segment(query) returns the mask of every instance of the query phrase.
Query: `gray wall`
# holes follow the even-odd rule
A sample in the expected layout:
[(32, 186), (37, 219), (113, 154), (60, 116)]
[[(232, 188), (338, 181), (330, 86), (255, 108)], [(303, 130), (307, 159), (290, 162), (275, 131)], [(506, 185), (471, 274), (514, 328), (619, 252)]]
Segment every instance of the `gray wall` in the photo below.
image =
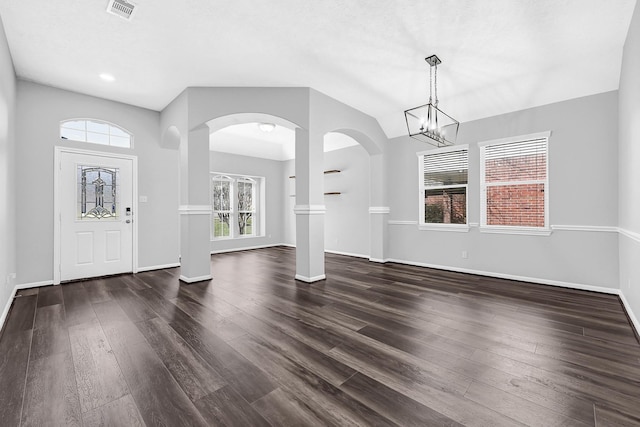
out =
[[(160, 148), (159, 113), (127, 105), (28, 82), (18, 81), (17, 138), (16, 163), (22, 166), (17, 170), (17, 211), (21, 213), (17, 220), (17, 235), (18, 283), (24, 284), (53, 280), (53, 202), (54, 146), (61, 146), (138, 155), (138, 181), (139, 195), (148, 197), (148, 203), (139, 203), (137, 219), (139, 232), (139, 267), (148, 267), (170, 264), (178, 262), (178, 177), (179, 151)], [(59, 137), (59, 121), (72, 118), (92, 118), (104, 120), (120, 125), (134, 134), (134, 146), (132, 150), (107, 147), (71, 141), (62, 141)]]
[(640, 6), (636, 5), (624, 48), (619, 91), (619, 226), (621, 230), (619, 251), (620, 255), (620, 288), (631, 306), (636, 319), (640, 318), (640, 255), (640, 95), (640, 24)]
[[(324, 201), (326, 209), (324, 226), (325, 236), (325, 250), (369, 258), (369, 238), (370, 174), (369, 162), (371, 157), (362, 146), (358, 145), (324, 153), (324, 170), (331, 170), (336, 169), (342, 172), (334, 174), (324, 174), (324, 192), (340, 192), (340, 195), (328, 195), (324, 197)], [(295, 204), (295, 197), (287, 197), (285, 201), (284, 244), (295, 245), (295, 215), (293, 211)], [(286, 195), (295, 194), (295, 180), (287, 177), (295, 174), (295, 160), (284, 161), (284, 191)]]
[(15, 166), (14, 156), (16, 144), (15, 133), (16, 89), (16, 79), (12, 61), (1, 19), (0, 22), (0, 313), (2, 313), (12, 293), (13, 287), (13, 281), (8, 279), (9, 275), (16, 272), (16, 266), (15, 247), (16, 243), (15, 224)]
[[(576, 284), (618, 289), (618, 278), (617, 195), (617, 92), (614, 91), (461, 124), (458, 144), (469, 144), (469, 223), (480, 223), (479, 152), (477, 142), (545, 131), (552, 131), (549, 143), (549, 186), (550, 200), (549, 217), (551, 226), (582, 226), (585, 230), (554, 230), (551, 236), (531, 236), (481, 233), (475, 226), (467, 233), (440, 231), (419, 231), (416, 224), (394, 224), (393, 221), (418, 221), (418, 166), (416, 153), (430, 148), (426, 145), (406, 137), (390, 140), (386, 161), (390, 207), (389, 244), (389, 258), (450, 268), (535, 279), (540, 282)], [(462, 251), (468, 251), (468, 259), (462, 259)], [(597, 227), (611, 227), (604, 230)]]
[(369, 155), (361, 145), (341, 149), (324, 153), (324, 170), (338, 169), (341, 173), (325, 175), (325, 192), (341, 192), (340, 195), (325, 195), (326, 212), (325, 217), (325, 248), (330, 251), (334, 251), (361, 256), (368, 258), (370, 250), (369, 241), (369, 194), (370, 190)]
[(265, 199), (266, 229), (263, 236), (247, 237), (226, 240), (220, 239), (211, 241), (211, 252), (232, 250), (258, 246), (278, 244), (282, 243), (284, 238), (283, 228), (284, 220), (284, 196), (282, 187), (283, 173), (283, 162), (279, 161), (211, 151), (210, 156), (210, 171), (217, 172), (264, 177), (266, 185), (265, 192)]

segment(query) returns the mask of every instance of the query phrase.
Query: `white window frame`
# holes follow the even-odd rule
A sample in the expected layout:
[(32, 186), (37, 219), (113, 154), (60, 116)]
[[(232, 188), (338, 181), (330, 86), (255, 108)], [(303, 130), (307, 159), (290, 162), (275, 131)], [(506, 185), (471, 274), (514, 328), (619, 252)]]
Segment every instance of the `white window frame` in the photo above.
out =
[[(102, 120), (89, 118), (75, 118), (61, 121), (59, 127), (60, 135), (60, 139), (64, 140), (81, 142), (98, 145), (124, 149), (133, 149), (134, 137), (132, 133), (120, 126), (110, 122)], [(118, 135), (112, 135), (112, 129), (115, 129), (129, 136), (129, 146), (127, 147), (112, 144), (112, 137), (123, 138)], [(108, 126), (108, 133), (93, 131), (89, 131), (87, 127), (88, 122), (104, 125)], [(76, 139), (68, 138), (63, 136), (63, 129), (66, 129), (84, 133), (84, 138), (80, 139)], [(88, 134), (93, 134), (107, 136), (108, 144), (89, 140), (88, 138)], [(84, 130), (82, 130), (65, 126), (65, 124), (72, 122), (84, 122)]]
[[(213, 197), (213, 182), (222, 180), (230, 182), (230, 211), (218, 211), (214, 210), (213, 198), (211, 201), (212, 220), (210, 222), (210, 237), (211, 241), (252, 238), (265, 236), (266, 215), (265, 210), (266, 205), (265, 198), (266, 179), (264, 177), (234, 174), (215, 172), (210, 172), (210, 197)], [(252, 184), (252, 210), (247, 210), (239, 211), (238, 207), (237, 192), (239, 182), (247, 182)], [(218, 212), (230, 213), (230, 225), (229, 236), (214, 236), (213, 217)], [(240, 235), (238, 223), (238, 218), (240, 213), (252, 213), (252, 233)]]
[[(487, 233), (515, 234), (532, 235), (542, 235), (547, 236), (551, 234), (551, 228), (549, 224), (549, 139), (551, 135), (551, 131), (535, 133), (479, 142), (480, 154), (480, 192), (481, 214), (480, 231)], [(495, 186), (518, 185), (525, 184), (544, 184), (544, 227), (496, 225), (487, 225), (487, 187)], [(485, 157), (486, 147), (505, 144), (516, 143), (532, 140), (539, 140), (545, 138), (546, 160), (545, 180), (508, 181), (496, 183), (485, 183)]]
[[(466, 184), (462, 184), (435, 186), (427, 186), (424, 182), (424, 156), (459, 151), (466, 151), (467, 159), (469, 158), (469, 145), (456, 145), (453, 146), (429, 150), (416, 153), (418, 158), (418, 181), (419, 185), (418, 196), (418, 227), (420, 230), (465, 232), (469, 232), (469, 206), (468, 179)], [(425, 191), (428, 190), (447, 189), (446, 188), (465, 188), (466, 214), (466, 224), (461, 224), (425, 223)], [(468, 165), (467, 167), (467, 176), (469, 176)]]
[[(212, 199), (211, 204), (212, 214), (212, 218), (218, 213), (228, 213), (230, 217), (229, 236), (215, 236), (214, 233), (213, 219), (211, 221), (211, 240), (221, 240), (234, 238), (234, 207), (235, 197), (234, 199), (235, 191), (234, 184), (235, 182), (233, 178), (222, 174), (212, 174), (210, 181), (210, 192)], [(215, 181), (229, 182), (230, 186), (229, 195), (229, 202), (230, 210), (214, 210), (215, 205), (213, 201), (213, 189)]]

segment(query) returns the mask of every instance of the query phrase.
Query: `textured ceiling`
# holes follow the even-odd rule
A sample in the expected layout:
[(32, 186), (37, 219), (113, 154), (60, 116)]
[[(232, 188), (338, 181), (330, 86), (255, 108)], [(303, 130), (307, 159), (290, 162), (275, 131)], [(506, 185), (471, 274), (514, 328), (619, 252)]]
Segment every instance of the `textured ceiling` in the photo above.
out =
[[(36, 1), (0, 0), (0, 11), (18, 76), (29, 80), (157, 110), (161, 110), (187, 86), (309, 86), (377, 118), (389, 137), (405, 134), (403, 110), (427, 102), (428, 68), (423, 57), (436, 53), (444, 62), (439, 68), (439, 88), (441, 108), (461, 122), (618, 88), (622, 49), (636, 0), (487, 0), (465, 1), (419, 0), (329, 0), (315, 1), (283, 0), (191, 1), (138, 0), (134, 18), (129, 22), (105, 12), (108, 0), (74, 0)], [(106, 71), (117, 79), (108, 84), (97, 77)]]

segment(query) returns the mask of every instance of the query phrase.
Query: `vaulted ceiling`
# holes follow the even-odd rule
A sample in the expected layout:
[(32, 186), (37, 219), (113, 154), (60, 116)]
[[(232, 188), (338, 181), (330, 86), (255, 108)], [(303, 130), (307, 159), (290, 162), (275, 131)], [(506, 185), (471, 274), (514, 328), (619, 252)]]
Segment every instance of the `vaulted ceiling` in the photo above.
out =
[[(161, 110), (187, 86), (310, 86), (375, 117), (390, 138), (406, 133), (403, 110), (425, 103), (428, 97), (428, 67), (423, 58), (435, 53), (444, 61), (439, 68), (440, 107), (461, 122), (573, 98), (618, 89), (623, 44), (636, 0), (487, 0), (465, 1), (422, 0), (333, 0), (311, 1), (289, 0), (191, 0), (187, 1), (139, 0), (131, 22), (105, 12), (108, 0), (81, 0), (31, 1), (1, 0), (0, 11), (18, 77), (24, 79), (156, 110)], [(116, 80), (109, 83), (98, 78), (100, 73), (111, 73)]]

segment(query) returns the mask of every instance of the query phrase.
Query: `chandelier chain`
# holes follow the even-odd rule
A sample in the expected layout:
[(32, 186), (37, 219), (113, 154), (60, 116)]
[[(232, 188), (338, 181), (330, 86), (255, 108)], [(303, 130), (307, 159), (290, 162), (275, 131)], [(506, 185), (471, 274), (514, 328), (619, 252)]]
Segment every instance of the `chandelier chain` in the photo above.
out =
[(438, 107), (439, 99), (438, 101), (437, 83), (437, 64), (434, 66), (435, 70), (435, 78), (434, 82), (435, 100), (435, 106)]
[(430, 66), (429, 70), (430, 70), (429, 89), (429, 103), (432, 103), (432, 94), (433, 80), (432, 67)]

